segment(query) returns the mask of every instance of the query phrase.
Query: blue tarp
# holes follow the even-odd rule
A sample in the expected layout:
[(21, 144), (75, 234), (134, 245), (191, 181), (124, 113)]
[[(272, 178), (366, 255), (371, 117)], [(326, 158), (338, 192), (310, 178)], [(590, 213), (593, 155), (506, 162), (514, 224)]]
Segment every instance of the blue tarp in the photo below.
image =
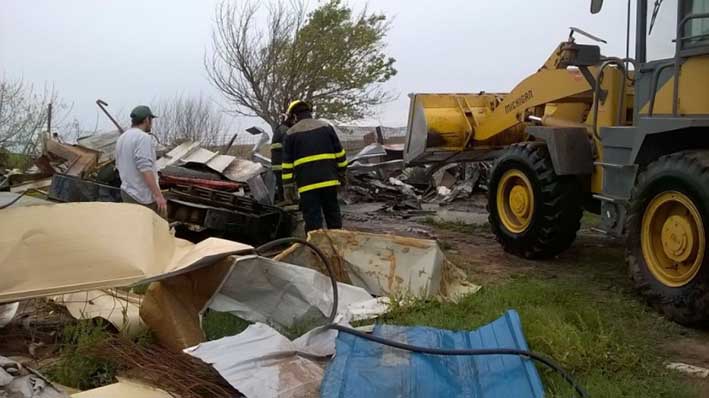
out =
[[(338, 333), (335, 358), (329, 363), (321, 388), (321, 396), (326, 398), (457, 397), (488, 398), (498, 397), (535, 398), (544, 396), (544, 389), (538, 373), (532, 361), (516, 356), (440, 356), (415, 353), (386, 346), (344, 333)], [(424, 327), (409, 327), (385, 325), (376, 325), (374, 335), (418, 346), (452, 349), (509, 348), (528, 350), (518, 313), (509, 309), (502, 317), (474, 331), (453, 331)]]

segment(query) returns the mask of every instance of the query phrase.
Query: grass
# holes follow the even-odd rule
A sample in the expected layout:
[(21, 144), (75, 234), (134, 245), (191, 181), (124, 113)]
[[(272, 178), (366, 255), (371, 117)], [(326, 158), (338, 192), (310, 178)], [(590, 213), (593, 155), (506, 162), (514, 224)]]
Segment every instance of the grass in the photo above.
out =
[[(471, 330), (500, 317), (505, 309), (515, 308), (520, 314), (526, 336), (531, 349), (549, 355), (574, 374), (578, 381), (595, 397), (694, 397), (692, 389), (686, 385), (678, 374), (665, 370), (663, 353), (657, 348), (657, 342), (679, 332), (679, 327), (661, 318), (635, 299), (620, 292), (598, 291), (595, 284), (571, 283), (563, 278), (543, 278), (528, 276), (517, 276), (510, 280), (488, 287), (454, 304), (435, 301), (419, 301), (403, 306), (395, 305), (382, 322), (405, 325), (422, 325), (455, 330)], [(539, 364), (539, 368), (550, 397), (567, 397), (574, 396), (563, 380)]]
[[(245, 330), (251, 323), (229, 313), (209, 310), (205, 314), (202, 325), (205, 332), (206, 337), (209, 341), (238, 334)], [(288, 328), (282, 328), (277, 330), (286, 337), (292, 340), (299, 337), (314, 328), (325, 324), (325, 320), (321, 318), (307, 320), (297, 323)]]
[(245, 330), (251, 323), (238, 317), (226, 312), (220, 312), (209, 310), (204, 314), (202, 326), (208, 341), (219, 339), (224, 337), (231, 336), (238, 334)]
[(420, 221), (421, 223), (438, 228), (460, 233), (467, 234), (473, 234), (483, 232), (490, 232), (490, 227), (488, 223), (480, 224), (470, 224), (462, 222), (458, 222), (442, 221), (436, 219), (432, 217), (428, 217)]
[[(113, 383), (119, 368), (118, 363), (106, 358), (100, 358), (92, 354), (93, 349), (100, 345), (113, 333), (106, 322), (99, 322), (92, 320), (83, 320), (66, 325), (62, 332), (58, 360), (42, 370), (51, 380), (66, 386), (82, 390), (92, 389)], [(148, 331), (133, 338), (135, 342), (141, 345), (155, 344), (154, 338)]]
[(601, 218), (600, 216), (590, 212), (586, 211), (583, 214), (581, 221), (581, 224), (586, 226), (589, 227), (599, 227), (601, 224)]
[(99, 344), (108, 337), (109, 333), (102, 324), (95, 323), (91, 321), (81, 321), (65, 326), (62, 336), (60, 351), (60, 355), (57, 362), (43, 370), (51, 380), (70, 387), (82, 390), (90, 389), (113, 383), (117, 369), (117, 364), (105, 359), (100, 359), (90, 355), (86, 355), (86, 351)]
[(0, 148), (0, 168), (15, 169), (15, 168), (23, 170), (31, 166), (33, 162), (31, 157), (26, 155), (8, 152)]

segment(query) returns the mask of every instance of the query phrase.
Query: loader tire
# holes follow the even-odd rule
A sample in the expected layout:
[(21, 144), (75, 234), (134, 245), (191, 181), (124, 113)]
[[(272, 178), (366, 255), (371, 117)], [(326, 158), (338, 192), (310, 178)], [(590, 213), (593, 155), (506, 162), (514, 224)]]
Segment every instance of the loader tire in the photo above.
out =
[(626, 221), (626, 262), (636, 288), (653, 307), (675, 322), (689, 326), (703, 325), (709, 321), (709, 257), (706, 250), (707, 244), (706, 229), (709, 224), (709, 151), (686, 151), (663, 156), (649, 165), (639, 177), (633, 192)]
[(538, 143), (525, 143), (511, 146), (496, 162), (489, 180), (488, 199), (489, 222), (497, 240), (506, 252), (528, 259), (541, 259), (555, 256), (568, 248), (574, 242), (582, 214), (582, 189), (577, 179), (572, 176), (556, 176), (546, 145)]

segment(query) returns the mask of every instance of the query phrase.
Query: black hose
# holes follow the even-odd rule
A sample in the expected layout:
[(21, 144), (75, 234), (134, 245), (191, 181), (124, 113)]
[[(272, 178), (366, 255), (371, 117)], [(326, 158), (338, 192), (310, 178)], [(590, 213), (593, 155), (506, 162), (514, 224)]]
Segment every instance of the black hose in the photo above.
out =
[(580, 397), (585, 398), (589, 397), (587, 391), (565, 370), (554, 360), (541, 354), (531, 351), (505, 348), (483, 349), (444, 349), (416, 346), (387, 339), (360, 331), (334, 322), (338, 306), (338, 293), (337, 284), (331, 264), (319, 248), (313, 244), (301, 238), (289, 237), (269, 242), (255, 249), (257, 254), (276, 247), (291, 243), (299, 243), (307, 246), (312, 249), (325, 265), (332, 283), (333, 293), (333, 303), (326, 327), (378, 343), (399, 349), (431, 355), (464, 356), (509, 355), (519, 356), (537, 361), (543, 364), (561, 375), (563, 379), (571, 385)]
[(330, 263), (322, 252), (318, 247), (304, 239), (293, 237), (286, 237), (269, 242), (256, 248), (255, 251), (258, 255), (271, 249), (288, 244), (297, 243), (305, 245), (315, 252), (324, 264), (331, 280), (333, 293), (333, 303), (330, 314), (328, 317), (328, 323), (333, 325), (337, 314), (337, 310), (339, 301), (338, 295), (337, 282), (334, 276), (335, 274)]

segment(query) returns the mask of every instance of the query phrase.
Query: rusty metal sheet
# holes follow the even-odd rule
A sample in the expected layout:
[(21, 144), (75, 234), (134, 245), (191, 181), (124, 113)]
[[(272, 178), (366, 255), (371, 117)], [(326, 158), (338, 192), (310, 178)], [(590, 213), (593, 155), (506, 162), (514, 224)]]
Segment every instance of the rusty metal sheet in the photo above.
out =
[[(309, 233), (308, 240), (318, 246), (330, 259), (335, 268), (337, 279), (341, 281), (351, 281), (352, 284), (363, 288), (375, 296), (403, 295), (413, 295), (419, 297), (429, 297), (439, 295), (453, 299), (460, 295), (477, 291), (480, 287), (467, 281), (464, 274), (446, 259), (436, 241), (389, 235), (340, 230), (320, 230)], [(294, 245), (276, 258), (276, 260), (313, 268), (326, 272), (320, 261), (308, 250), (299, 245)]]

